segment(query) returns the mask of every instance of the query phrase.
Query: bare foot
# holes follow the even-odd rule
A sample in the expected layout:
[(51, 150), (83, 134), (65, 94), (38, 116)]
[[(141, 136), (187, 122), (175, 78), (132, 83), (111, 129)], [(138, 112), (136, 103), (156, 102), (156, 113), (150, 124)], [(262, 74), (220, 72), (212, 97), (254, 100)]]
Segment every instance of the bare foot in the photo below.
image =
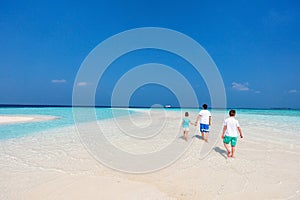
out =
[(231, 157), (230, 152), (229, 150), (227, 153), (227, 157), (230, 158)]
[(204, 141), (208, 143), (208, 139), (204, 139), (206, 140)]
[(231, 155), (231, 158), (235, 158), (235, 156)]

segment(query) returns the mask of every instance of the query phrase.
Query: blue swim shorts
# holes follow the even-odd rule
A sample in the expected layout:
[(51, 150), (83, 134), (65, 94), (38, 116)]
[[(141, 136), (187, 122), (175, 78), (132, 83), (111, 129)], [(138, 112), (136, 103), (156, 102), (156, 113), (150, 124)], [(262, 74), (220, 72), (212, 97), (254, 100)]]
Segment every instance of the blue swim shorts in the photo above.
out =
[(200, 132), (209, 132), (209, 125), (208, 124), (204, 124), (200, 123)]

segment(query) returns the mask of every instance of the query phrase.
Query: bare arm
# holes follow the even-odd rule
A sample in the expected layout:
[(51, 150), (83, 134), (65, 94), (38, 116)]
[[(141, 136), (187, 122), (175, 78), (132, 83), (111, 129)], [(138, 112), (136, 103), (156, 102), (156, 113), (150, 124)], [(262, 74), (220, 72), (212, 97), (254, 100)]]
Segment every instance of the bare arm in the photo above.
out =
[(192, 125), (197, 125), (195, 123), (191, 122), (189, 123)]
[(196, 119), (195, 126), (197, 125), (200, 120), (201, 116), (199, 114)]
[(209, 126), (211, 126), (212, 121), (212, 117), (210, 115), (209, 117)]
[(180, 124), (180, 127), (184, 126), (183, 125), (184, 121), (183, 118)]
[(224, 125), (222, 133), (222, 139), (224, 139), (225, 132), (227, 128), (227, 127), (228, 126)]
[(243, 136), (242, 131), (240, 127), (238, 127), (238, 130), (240, 134), (240, 137), (243, 138)]

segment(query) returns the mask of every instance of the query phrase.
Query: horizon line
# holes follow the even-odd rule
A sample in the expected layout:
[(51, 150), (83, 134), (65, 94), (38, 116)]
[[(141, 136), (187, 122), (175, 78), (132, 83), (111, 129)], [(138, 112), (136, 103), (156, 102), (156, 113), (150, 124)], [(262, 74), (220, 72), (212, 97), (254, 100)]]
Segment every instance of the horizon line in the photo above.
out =
[[(177, 106), (171, 107), (161, 107), (141, 106), (118, 106), (98, 105), (93, 106), (85, 105), (64, 105), (44, 104), (0, 104), (0, 107), (86, 107), (105, 108), (154, 108), (175, 109), (181, 109), (179, 108), (188, 109), (201, 109), (201, 107), (181, 107)], [(250, 109), (273, 110), (300, 110), (300, 108), (280, 107), (259, 108), (249, 107), (235, 107), (229, 106), (231, 107), (222, 108), (218, 107), (212, 108), (214, 107), (209, 107), (209, 109)]]

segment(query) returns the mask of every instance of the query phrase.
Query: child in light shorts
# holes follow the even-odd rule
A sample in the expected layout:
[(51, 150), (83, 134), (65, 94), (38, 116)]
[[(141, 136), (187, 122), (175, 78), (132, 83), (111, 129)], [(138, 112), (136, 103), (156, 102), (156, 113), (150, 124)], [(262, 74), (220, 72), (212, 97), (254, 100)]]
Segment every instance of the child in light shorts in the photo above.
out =
[(187, 112), (185, 112), (185, 116), (182, 120), (182, 123), (181, 124), (183, 129), (184, 135), (185, 142), (186, 141), (188, 141), (188, 137), (189, 127), (190, 124), (195, 125), (190, 121), (189, 117), (189, 113)]

